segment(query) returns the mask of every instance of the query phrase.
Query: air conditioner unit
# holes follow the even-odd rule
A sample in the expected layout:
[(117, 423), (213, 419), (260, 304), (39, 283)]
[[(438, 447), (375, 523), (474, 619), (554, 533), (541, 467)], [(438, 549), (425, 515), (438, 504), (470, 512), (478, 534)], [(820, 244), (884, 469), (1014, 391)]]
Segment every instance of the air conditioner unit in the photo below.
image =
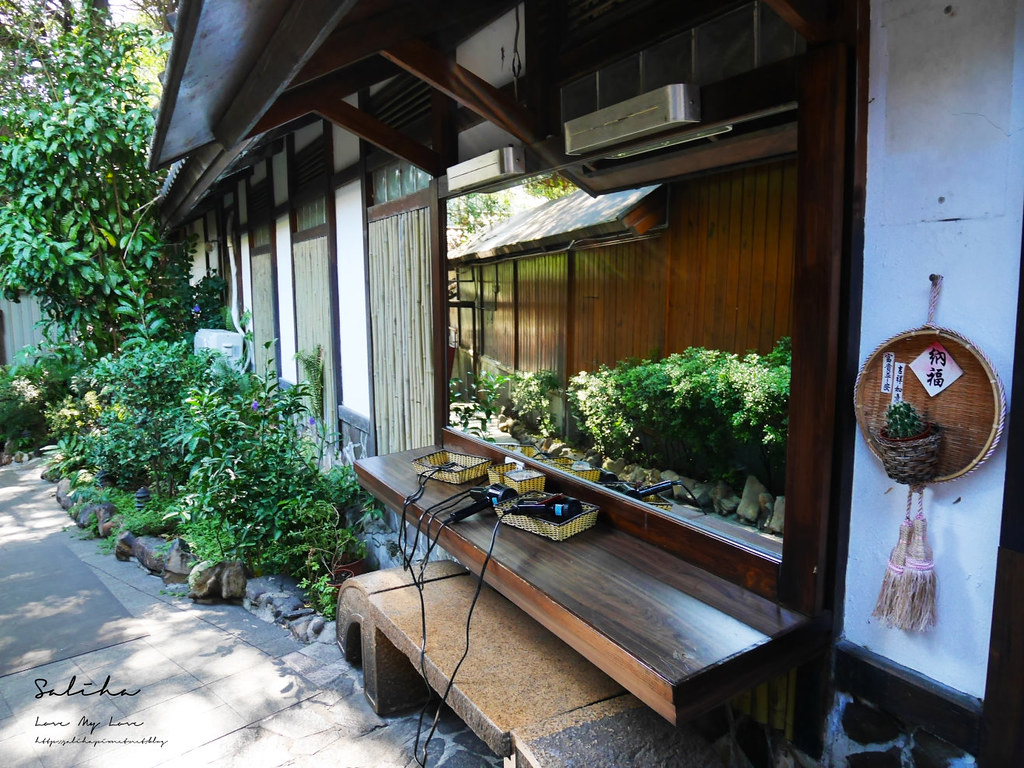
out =
[(670, 128), (700, 122), (700, 93), (698, 85), (677, 83), (665, 86), (568, 121), (564, 123), (565, 149), (567, 155), (579, 155), (665, 131)]
[(448, 190), (452, 192), (477, 188), (506, 180), (512, 180), (525, 173), (525, 158), (522, 146), (509, 146), (488, 152), (453, 166), (447, 168)]
[(194, 349), (197, 354), (202, 349), (211, 349), (223, 355), (235, 367), (240, 369), (244, 363), (244, 347), (242, 334), (225, 330), (211, 329), (198, 329), (194, 341)]

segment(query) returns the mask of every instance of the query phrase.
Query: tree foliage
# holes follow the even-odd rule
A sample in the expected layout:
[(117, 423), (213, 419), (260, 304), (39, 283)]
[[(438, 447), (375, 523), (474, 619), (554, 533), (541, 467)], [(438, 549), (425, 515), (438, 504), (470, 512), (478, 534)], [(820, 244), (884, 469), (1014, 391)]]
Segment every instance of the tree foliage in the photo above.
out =
[(110, 26), (106, 13), (68, 1), (59, 4), (60, 14), (44, 4), (8, 13), (0, 60), (5, 75), (0, 88), (0, 273), (6, 294), (13, 298), (21, 291), (38, 296), (55, 335), (78, 340), (90, 357), (116, 347), (126, 324), (144, 324), (151, 330), (154, 310), (172, 325), (187, 319), (191, 305), (166, 315), (188, 279), (182, 251), (168, 247), (161, 236), (155, 204), (161, 181), (146, 166), (148, 142), (153, 130), (154, 93), (140, 73), (163, 39), (156, 32), (131, 25)]

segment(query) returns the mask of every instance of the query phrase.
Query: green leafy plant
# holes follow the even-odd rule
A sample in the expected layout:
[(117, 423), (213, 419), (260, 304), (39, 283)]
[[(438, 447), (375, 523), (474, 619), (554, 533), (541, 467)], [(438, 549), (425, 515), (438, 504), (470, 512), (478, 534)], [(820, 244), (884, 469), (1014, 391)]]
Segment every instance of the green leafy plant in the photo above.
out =
[(556, 372), (549, 370), (543, 370), (536, 372), (516, 372), (511, 380), (510, 399), (513, 413), (543, 436), (555, 435), (556, 430), (550, 409), (550, 397), (559, 390), (560, 384)]
[(449, 380), (449, 394), (452, 405), (450, 423), (466, 432), (486, 438), (490, 420), (502, 412), (500, 401), (504, 395), (504, 390), (509, 380), (508, 376), (485, 371), (477, 377), (469, 370), (465, 379), (453, 378)]
[(925, 432), (927, 425), (921, 417), (912, 403), (904, 400), (889, 405), (886, 412), (885, 436), (892, 439), (907, 439), (916, 437)]

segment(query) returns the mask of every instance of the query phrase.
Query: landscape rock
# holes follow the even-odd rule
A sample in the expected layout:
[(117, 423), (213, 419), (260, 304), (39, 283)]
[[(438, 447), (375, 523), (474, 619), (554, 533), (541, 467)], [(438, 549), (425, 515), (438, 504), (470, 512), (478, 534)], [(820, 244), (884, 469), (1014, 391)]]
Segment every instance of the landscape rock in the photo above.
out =
[(742, 519), (752, 523), (757, 521), (761, 509), (759, 501), (760, 494), (767, 492), (767, 488), (753, 475), (748, 475), (745, 484), (741, 500), (736, 510), (737, 515)]
[(114, 552), (116, 559), (120, 561), (129, 561), (133, 555), (135, 536), (129, 531), (124, 531), (118, 536)]
[(185, 583), (192, 569), (198, 561), (197, 557), (190, 551), (186, 542), (179, 538), (175, 538), (165, 556), (164, 569), (161, 575), (165, 583)]
[(41, 479), (54, 483), (58, 482), (61, 478), (59, 470), (55, 467), (50, 465), (46, 465), (40, 474)]
[[(692, 490), (697, 484), (694, 479), (683, 476), (678, 476), (678, 482), (681, 483), (673, 487), (673, 494), (676, 499), (690, 504), (694, 503), (694, 498), (691, 497)], [(693, 494), (694, 497), (697, 495)]]
[(681, 478), (678, 473), (672, 470), (664, 470), (659, 473), (659, 479), (662, 481), (669, 481), (673, 482), (677, 481)]
[(156, 574), (162, 573), (165, 565), (165, 554), (167, 543), (163, 538), (149, 536), (142, 536), (134, 538), (132, 553), (141, 566)]
[(244, 598), (246, 589), (246, 577), (242, 561), (203, 561), (193, 567), (188, 577), (189, 592), (188, 596), (196, 602), (213, 602), (217, 600), (236, 600)]
[(22, 463), (26, 462), (31, 458), (30, 454), (20, 451), (19, 451), (14, 454), (13, 459), (14, 463)]
[(320, 634), (323, 631), (326, 621), (323, 616), (317, 615), (312, 618), (307, 627), (306, 634), (306, 642), (313, 642)]
[(98, 531), (101, 538), (108, 538), (116, 529), (118, 525), (118, 521), (110, 519), (106, 521), (98, 526)]
[(714, 505), (711, 493), (715, 485), (708, 483), (695, 483), (691, 487), (694, 497), (702, 508)]
[(772, 516), (768, 525), (768, 529), (771, 533), (782, 534), (784, 530), (785, 518), (785, 496), (777, 497), (773, 506), (773, 511)]
[(638, 466), (633, 469), (628, 478), (631, 483), (643, 483), (646, 479), (648, 474), (647, 470)]
[(623, 458), (613, 460), (607, 459), (603, 462), (602, 467), (606, 470), (620, 477), (621, 479), (626, 467), (626, 462)]
[(567, 448), (562, 442), (552, 442), (549, 447), (545, 452), (551, 457), (554, 458), (562, 456), (567, 449)]
[(758, 499), (759, 507), (758, 525), (762, 530), (766, 529), (772, 517), (775, 499), (770, 493), (764, 492), (759, 495)]
[(715, 510), (719, 515), (726, 516), (736, 512), (741, 500), (729, 485), (723, 481), (718, 481), (713, 487), (710, 492), (710, 496)]
[(63, 509), (68, 510), (74, 505), (75, 501), (71, 488), (71, 480), (68, 478), (63, 478), (58, 483), (56, 489), (56, 498), (58, 503)]
[(332, 644), (336, 642), (336, 622), (333, 620), (325, 623), (316, 640), (319, 643)]

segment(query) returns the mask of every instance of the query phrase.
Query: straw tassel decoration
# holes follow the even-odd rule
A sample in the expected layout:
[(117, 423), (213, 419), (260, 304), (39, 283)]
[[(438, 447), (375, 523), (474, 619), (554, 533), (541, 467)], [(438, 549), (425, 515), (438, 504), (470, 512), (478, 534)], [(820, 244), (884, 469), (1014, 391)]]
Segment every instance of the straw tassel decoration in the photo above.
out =
[[(900, 527), (899, 541), (892, 551), (873, 615), (889, 626), (910, 631), (925, 631), (934, 626), (936, 621), (936, 581), (932, 551), (927, 541), (927, 522), (923, 514), (923, 486), (915, 485), (908, 488), (907, 515)], [(910, 515), (914, 493), (918, 493), (918, 515), (912, 520)]]
[(912, 532), (912, 523), (908, 515), (900, 527), (898, 543), (891, 552), (879, 594), (873, 616), (880, 619), (888, 626), (896, 626), (897, 606), (900, 601), (907, 554)]

